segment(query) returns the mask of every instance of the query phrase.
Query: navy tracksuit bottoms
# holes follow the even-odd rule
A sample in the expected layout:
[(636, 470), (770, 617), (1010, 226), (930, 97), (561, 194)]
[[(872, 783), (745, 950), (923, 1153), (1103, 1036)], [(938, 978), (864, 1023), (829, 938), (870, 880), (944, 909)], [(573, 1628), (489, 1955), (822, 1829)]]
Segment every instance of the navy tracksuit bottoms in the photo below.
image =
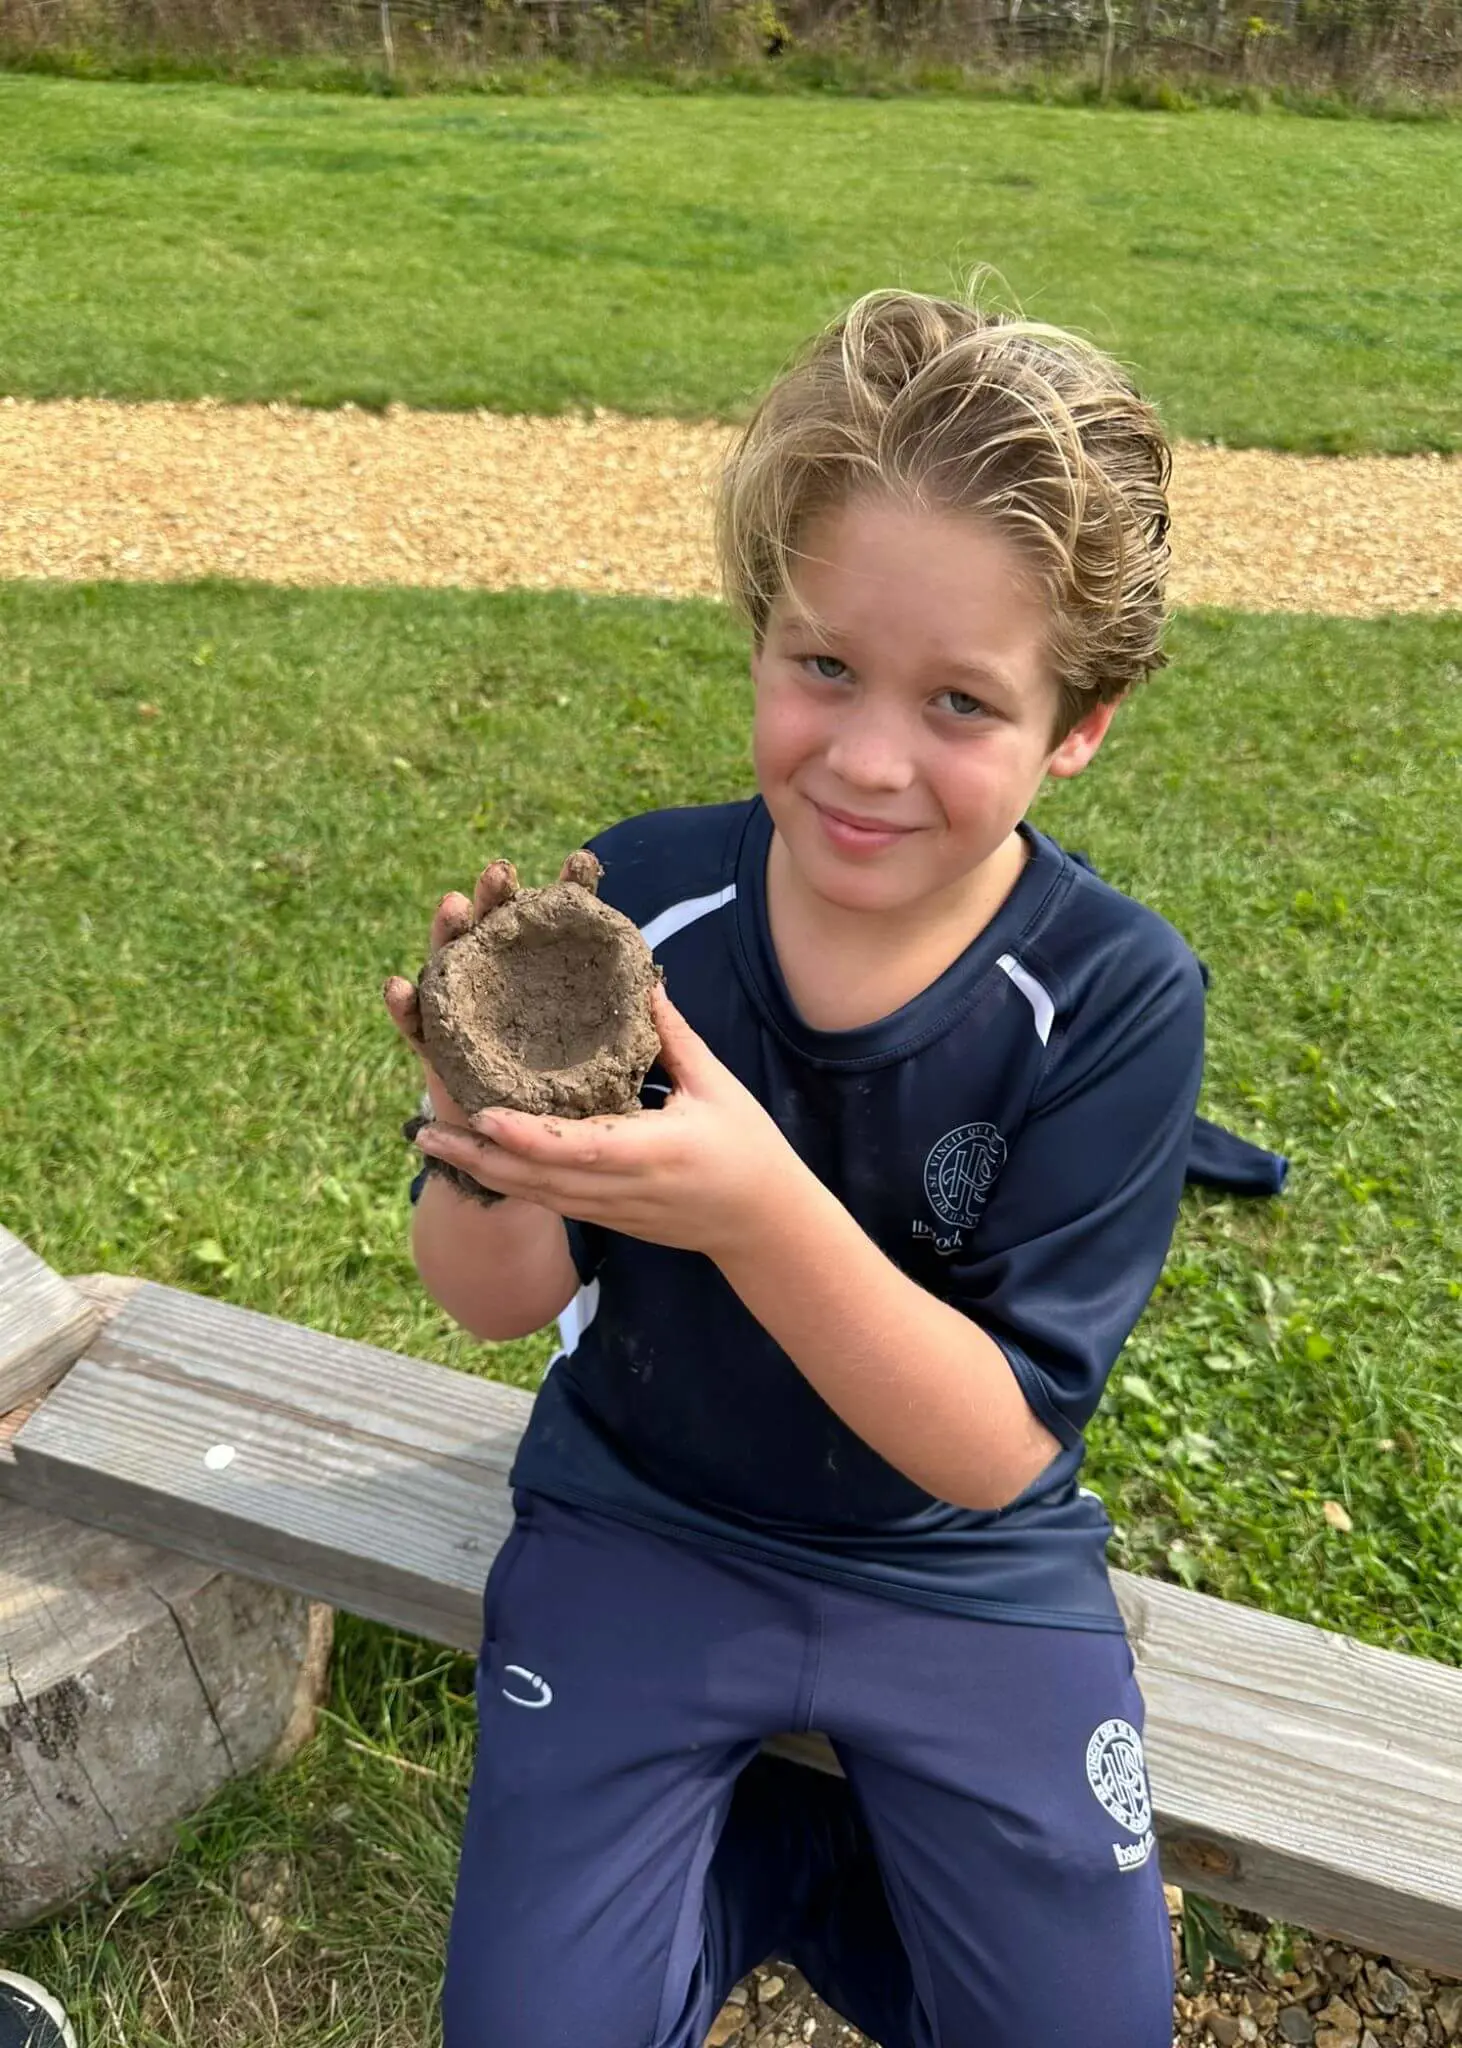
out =
[[(477, 1682), (479, 1737), (442, 1991), (445, 2048), (699, 2048), (724, 1995), (749, 1968), (771, 1957), (797, 1964), (823, 1998), (882, 2048), (1172, 2048), (1172, 1960), (1141, 1745), (1143, 1707), (1124, 1635), (969, 1619), (789, 1573), (768, 1561), (714, 1552), (520, 1491), (516, 1524), (488, 1577)], [(847, 1780), (758, 1753), (763, 1736), (814, 1728), (832, 1738)]]

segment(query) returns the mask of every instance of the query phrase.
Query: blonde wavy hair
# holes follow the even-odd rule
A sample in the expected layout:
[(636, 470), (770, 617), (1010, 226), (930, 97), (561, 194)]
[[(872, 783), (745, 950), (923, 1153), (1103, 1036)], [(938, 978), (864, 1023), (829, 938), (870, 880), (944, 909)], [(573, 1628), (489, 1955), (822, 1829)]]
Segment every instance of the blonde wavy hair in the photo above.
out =
[(1171, 453), (1159, 419), (1116, 362), (1076, 334), (975, 303), (890, 289), (868, 292), (810, 342), (767, 392), (724, 462), (716, 502), (716, 542), (725, 594), (761, 642), (773, 604), (789, 586), (801, 539), (812, 520), (866, 494), (892, 495), (923, 508), (987, 520), (1014, 542), (1037, 575), (1050, 616), (1049, 653), (1060, 691), (1056, 741), (1098, 703), (1119, 699), (1148, 673), (1163, 666)]

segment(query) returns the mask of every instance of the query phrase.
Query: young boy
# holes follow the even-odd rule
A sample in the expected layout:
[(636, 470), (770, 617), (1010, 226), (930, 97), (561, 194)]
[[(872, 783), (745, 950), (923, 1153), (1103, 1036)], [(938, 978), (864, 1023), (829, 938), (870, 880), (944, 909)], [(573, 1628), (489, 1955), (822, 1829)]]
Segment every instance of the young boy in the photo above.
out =
[[(508, 1199), (484, 1207), (435, 1171), (419, 1178), (413, 1250), (426, 1287), (474, 1335), (502, 1341), (560, 1317), (562, 1337), (513, 1471), (517, 1522), (488, 1579), (477, 1687), (481, 1731), (443, 1989), (446, 2048), (696, 2048), (737, 1977), (774, 1953), (884, 2048), (1170, 2048), (1172, 1982), (1133, 1662), (1106, 1572), (1107, 1514), (1078, 1480), (1085, 1424), (1161, 1269), (1177, 1210), (1202, 1063), (1203, 1001), (1198, 963), (1167, 923), (1086, 872), (1024, 818), (1042, 781), (1088, 765), (1125, 691), (1161, 662), (1169, 455), (1156, 419), (1112, 362), (1067, 334), (908, 292), (864, 297), (773, 386), (727, 463), (718, 516), (726, 584), (753, 629), (755, 800), (635, 818), (597, 837), (604, 897), (638, 923), (666, 973), (646, 1115), (568, 1123), (491, 1111), (467, 1123), (434, 1075), (421, 1149)], [(437, 946), (517, 886), (502, 861), (437, 912)], [(758, 1753), (770, 1734), (817, 1729), (832, 1739), (844, 1780)], [(387, 1004), (419, 1051), (412, 987), (395, 980)]]

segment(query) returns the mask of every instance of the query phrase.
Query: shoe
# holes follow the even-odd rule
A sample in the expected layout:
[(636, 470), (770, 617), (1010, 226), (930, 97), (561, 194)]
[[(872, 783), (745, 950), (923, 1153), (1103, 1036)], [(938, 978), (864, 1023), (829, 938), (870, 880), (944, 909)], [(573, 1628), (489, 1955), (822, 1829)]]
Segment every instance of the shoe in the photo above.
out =
[(0, 1968), (0, 2048), (77, 2048), (76, 2038), (61, 2007), (52, 1996), (32, 1980), (17, 1973)]

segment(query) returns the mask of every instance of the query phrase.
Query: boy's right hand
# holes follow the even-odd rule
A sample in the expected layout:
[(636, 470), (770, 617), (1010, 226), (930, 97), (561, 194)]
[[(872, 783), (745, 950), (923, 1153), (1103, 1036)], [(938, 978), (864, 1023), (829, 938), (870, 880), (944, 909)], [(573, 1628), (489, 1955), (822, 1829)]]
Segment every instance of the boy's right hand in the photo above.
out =
[[(506, 859), (495, 860), (481, 872), (470, 900), (460, 892), (449, 892), (440, 902), (430, 928), (430, 955), (436, 954), (517, 893), (519, 885), (514, 865)], [(399, 975), (387, 979), (382, 994), (393, 1023), (421, 1060), (436, 1120), (467, 1128), (469, 1120), (432, 1067), (422, 1038), (416, 985)], [(593, 858), (577, 850), (565, 859), (559, 880), (584, 880), (584, 862)]]
[[(481, 918), (516, 894), (519, 885), (512, 862), (498, 859), (481, 871), (471, 899), (455, 890), (442, 897), (430, 926), (429, 948), (431, 957), (473, 927)], [(396, 1027), (421, 1060), (435, 1116), (439, 1121), (467, 1128), (468, 1120), (432, 1067), (421, 1033), (417, 986), (402, 976), (391, 976), (382, 990), (386, 1007)]]

